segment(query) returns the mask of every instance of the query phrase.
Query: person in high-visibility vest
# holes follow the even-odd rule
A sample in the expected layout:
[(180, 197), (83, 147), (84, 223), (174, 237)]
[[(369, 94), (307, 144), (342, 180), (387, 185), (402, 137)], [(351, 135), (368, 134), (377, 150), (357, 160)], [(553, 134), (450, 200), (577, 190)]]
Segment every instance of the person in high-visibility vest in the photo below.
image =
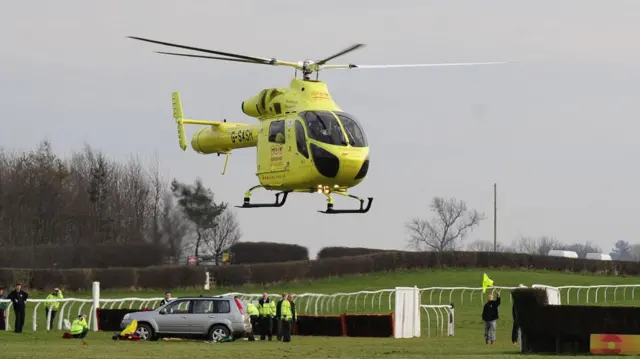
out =
[(276, 303), (269, 298), (268, 293), (263, 293), (263, 298), (260, 299), (258, 305), (258, 309), (260, 317), (260, 339), (263, 340), (268, 337), (268, 341), (272, 341), (273, 323), (273, 318), (276, 313)]
[(259, 319), (260, 313), (257, 307), (252, 303), (248, 303), (247, 306), (247, 314), (249, 315), (252, 329), (250, 334), (249, 335), (249, 341), (255, 341), (255, 334), (259, 328)]
[(86, 320), (86, 314), (80, 314), (72, 323), (70, 330), (70, 334), (75, 338), (81, 339), (85, 338), (88, 332), (88, 324)]
[[(53, 325), (55, 317), (60, 305), (59, 301), (55, 302), (46, 302), (45, 307), (45, 321), (51, 311), (50, 317), (49, 328), (53, 330)], [(44, 299), (49, 300), (55, 300), (64, 299), (62, 292), (59, 288), (54, 288), (52, 293), (51, 293)]]
[(293, 307), (293, 299), (292, 295), (289, 295), (286, 300), (282, 302), (280, 313), (282, 322), (282, 342), (291, 342), (291, 332), (292, 324), (295, 320), (295, 312), (292, 307)]
[(277, 327), (276, 331), (277, 335), (277, 340), (280, 341), (282, 340), (282, 325), (281, 312), (281, 308), (282, 302), (287, 300), (287, 295), (286, 293), (282, 293), (282, 299), (277, 302), (276, 307), (276, 316)]

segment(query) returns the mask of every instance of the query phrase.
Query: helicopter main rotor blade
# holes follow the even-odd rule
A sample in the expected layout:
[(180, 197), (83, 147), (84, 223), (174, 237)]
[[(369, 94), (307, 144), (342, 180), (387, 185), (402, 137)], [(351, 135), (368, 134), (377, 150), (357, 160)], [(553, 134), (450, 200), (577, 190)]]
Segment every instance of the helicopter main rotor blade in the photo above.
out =
[(142, 41), (174, 47), (197, 51), (219, 55), (226, 56), (234, 58), (241, 59), (257, 63), (272, 64), (273, 61), (271, 59), (255, 57), (237, 54), (218, 51), (188, 46), (182, 45), (159, 41), (138, 37), (132, 36), (128, 36), (128, 38), (134, 39)]
[(155, 51), (155, 53), (171, 55), (180, 56), (199, 58), (211, 59), (218, 60), (226, 61), (239, 62), (245, 63), (260, 64), (265, 64), (261, 62), (250, 61), (248, 60), (231, 58), (219, 57), (201, 55), (189, 54), (178, 53), (166, 52)]
[(343, 50), (342, 51), (335, 54), (322, 60), (316, 62), (315, 64), (318, 65), (323, 65), (329, 61), (343, 55), (362, 47), (366, 45), (364, 44), (355, 44)]
[(502, 62), (487, 62), (465, 63), (443, 63), (421, 64), (408, 64), (386, 65), (360, 65), (356, 64), (340, 65), (326, 65), (320, 66), (319, 70), (332, 69), (372, 69), (395, 68), (425, 67), (434, 67), (457, 66), (465, 66), (486, 65), (505, 64), (512, 63), (509, 61)]

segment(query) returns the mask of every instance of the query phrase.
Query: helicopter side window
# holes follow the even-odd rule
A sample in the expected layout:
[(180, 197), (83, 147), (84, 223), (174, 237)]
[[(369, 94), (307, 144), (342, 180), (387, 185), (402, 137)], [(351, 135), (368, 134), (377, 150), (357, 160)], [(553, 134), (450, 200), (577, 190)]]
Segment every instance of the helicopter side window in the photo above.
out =
[(368, 146), (366, 137), (362, 128), (357, 119), (351, 115), (347, 114), (343, 112), (335, 112), (336, 116), (340, 119), (345, 130), (348, 138), (350, 145), (354, 147), (364, 147)]
[(272, 143), (276, 143), (283, 144), (285, 143), (285, 125), (284, 120), (278, 120), (270, 123), (268, 141)]
[(306, 141), (306, 137), (303, 124), (300, 120), (297, 120), (295, 126), (295, 131), (297, 147), (298, 152), (306, 158), (308, 159), (309, 158), (309, 154)]
[(347, 145), (347, 141), (344, 136), (343, 132), (335, 116), (331, 112), (325, 111), (306, 111), (299, 114), (305, 120), (308, 131), (308, 136), (312, 139), (324, 143), (334, 145), (345, 146)]

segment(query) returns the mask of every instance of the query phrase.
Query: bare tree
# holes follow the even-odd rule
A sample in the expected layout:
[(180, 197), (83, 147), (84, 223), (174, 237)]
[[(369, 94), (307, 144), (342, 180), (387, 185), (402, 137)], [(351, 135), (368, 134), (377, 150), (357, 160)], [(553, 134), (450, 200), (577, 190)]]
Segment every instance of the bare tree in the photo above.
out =
[(178, 260), (190, 249), (189, 236), (192, 229), (192, 225), (181, 210), (175, 203), (173, 194), (171, 192), (167, 191), (164, 196), (163, 203), (160, 227), (163, 242), (167, 244), (172, 255)]
[[(484, 240), (476, 240), (467, 245), (467, 250), (471, 251), (482, 252), (494, 252), (494, 244), (492, 241)], [(509, 252), (510, 248), (506, 246), (499, 242), (496, 242), (496, 252)]]
[[(153, 205), (158, 204), (156, 194), (152, 187), (161, 188), (167, 184), (156, 183), (152, 186), (144, 168), (136, 158), (125, 164), (119, 163), (87, 145), (80, 151), (74, 152), (66, 159), (57, 155), (48, 141), (42, 141), (36, 148), (26, 151), (10, 151), (0, 148), (0, 243), (4, 249), (23, 254), (23, 265), (35, 265), (51, 261), (53, 257), (63, 256), (66, 264), (55, 262), (62, 266), (73, 266), (76, 261), (74, 251), (103, 244), (113, 250), (113, 246), (134, 244), (144, 248), (144, 239), (149, 237), (149, 231), (159, 219), (159, 211)], [(99, 265), (108, 265), (108, 260), (98, 255)], [(89, 262), (82, 265), (94, 265)]]
[(158, 155), (155, 152), (154, 159), (149, 174), (151, 189), (152, 202), (151, 205), (151, 223), (150, 234), (152, 243), (156, 244), (160, 244), (162, 238), (160, 222), (162, 221), (163, 196), (165, 193), (167, 187), (160, 174), (160, 167)]
[(430, 208), (436, 215), (429, 221), (418, 218), (415, 218), (405, 225), (409, 233), (408, 245), (417, 250), (434, 250), (440, 252), (448, 250), (452, 250), (461, 242), (465, 239), (466, 235), (479, 225), (480, 221), (484, 219), (484, 215), (474, 210), (468, 210), (465, 202), (456, 200), (455, 198), (446, 199), (442, 197), (433, 197)]
[(222, 214), (215, 219), (216, 225), (212, 228), (206, 230), (203, 236), (203, 244), (214, 257), (216, 265), (220, 265), (223, 253), (240, 240), (241, 236), (240, 227), (233, 212), (228, 207)]
[(521, 237), (514, 241), (513, 246), (516, 252), (521, 253), (525, 253), (535, 255), (542, 255), (546, 256), (550, 250), (561, 250), (567, 247), (558, 240), (553, 237), (546, 236), (534, 237), (521, 236)]

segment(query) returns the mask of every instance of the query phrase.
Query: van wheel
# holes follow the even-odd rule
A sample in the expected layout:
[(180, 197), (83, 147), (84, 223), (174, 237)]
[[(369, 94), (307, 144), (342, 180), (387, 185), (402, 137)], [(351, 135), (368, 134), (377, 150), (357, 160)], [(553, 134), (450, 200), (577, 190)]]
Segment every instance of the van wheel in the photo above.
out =
[(154, 339), (153, 330), (148, 324), (138, 324), (135, 334), (141, 339), (139, 340), (145, 341), (149, 340), (150, 341)]
[(230, 331), (229, 330), (226, 326), (222, 325), (215, 325), (210, 329), (209, 334), (209, 340), (215, 342), (219, 341), (224, 338), (230, 335)]

